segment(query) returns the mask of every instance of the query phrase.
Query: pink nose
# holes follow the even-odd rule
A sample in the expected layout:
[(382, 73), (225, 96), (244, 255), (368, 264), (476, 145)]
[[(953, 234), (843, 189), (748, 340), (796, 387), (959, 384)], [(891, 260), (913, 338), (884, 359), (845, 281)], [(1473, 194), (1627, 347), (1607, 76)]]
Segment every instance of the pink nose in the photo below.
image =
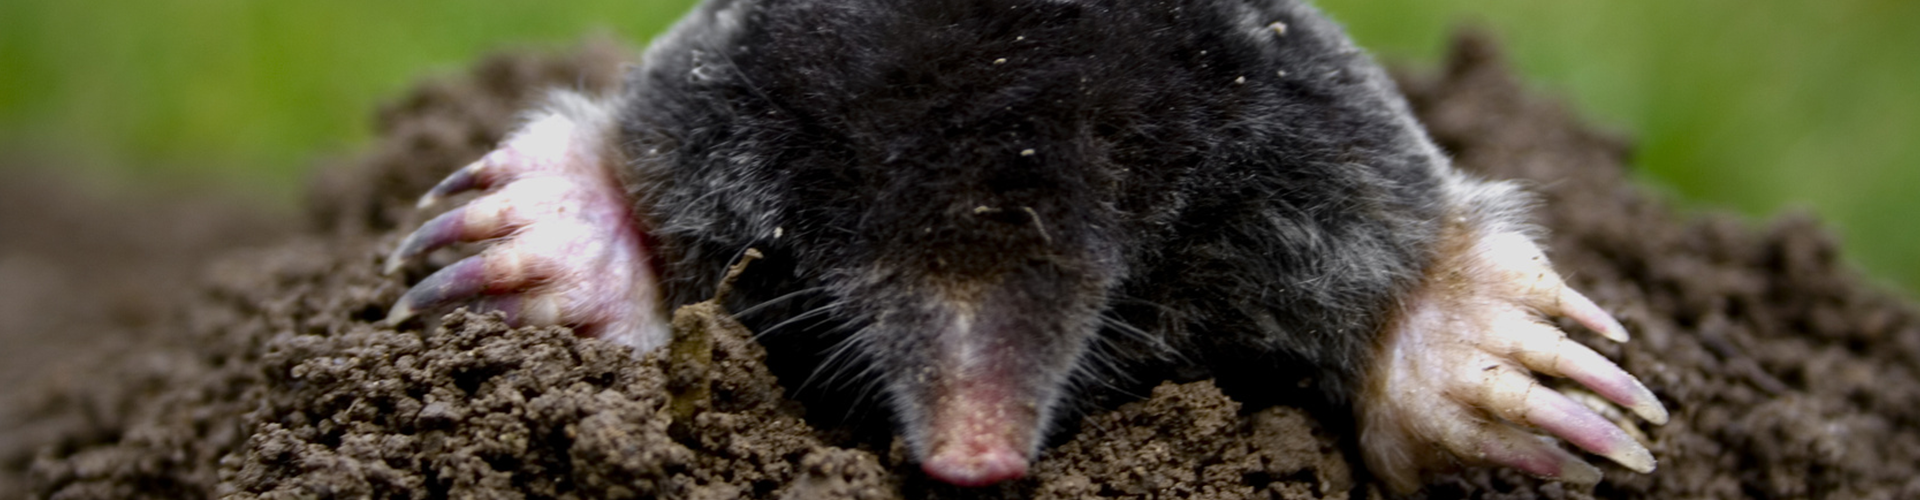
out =
[(959, 486), (984, 486), (1024, 476), (1029, 468), (1028, 454), (1032, 451), (1038, 418), (1031, 397), (1021, 396), (1006, 383), (1007, 378), (988, 370), (984, 376), (977, 372), (940, 384), (943, 397), (936, 398), (927, 432), (927, 445), (921, 468), (933, 478)]
[(930, 476), (941, 481), (960, 486), (970, 487), (985, 486), (1025, 476), (1029, 465), (1026, 457), (1003, 439), (996, 439), (991, 436), (975, 436), (961, 442), (953, 443), (936, 450), (922, 464), (923, 470)]

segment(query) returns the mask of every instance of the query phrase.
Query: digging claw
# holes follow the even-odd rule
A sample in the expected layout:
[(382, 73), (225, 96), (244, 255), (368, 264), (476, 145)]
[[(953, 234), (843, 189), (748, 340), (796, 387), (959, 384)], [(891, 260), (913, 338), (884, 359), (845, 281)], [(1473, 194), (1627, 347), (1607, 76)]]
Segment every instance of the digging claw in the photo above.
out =
[(1610, 340), (1621, 343), (1627, 342), (1631, 339), (1625, 328), (1613, 317), (1584, 295), (1569, 287), (1562, 286), (1558, 299), (1558, 314), (1573, 320)]
[(419, 311), (437, 309), (462, 302), (479, 295), (486, 290), (485, 264), (480, 256), (467, 258), (436, 271), (407, 291), (391, 308), (385, 321), (390, 325), (396, 325), (414, 317)]
[(421, 197), (416, 206), (420, 209), (426, 209), (436, 205), (444, 199), (453, 195), (475, 189), (483, 189), (487, 187), (481, 171), (486, 167), (488, 160), (484, 158), (468, 165), (454, 172), (437, 184)]
[(1669, 418), (1667, 411), (1654, 394), (1637, 379), (1595, 351), (1566, 337), (1550, 327), (1539, 325), (1544, 331), (1527, 336), (1534, 342), (1550, 342), (1555, 345), (1544, 350), (1529, 350), (1511, 353), (1512, 357), (1528, 368), (1549, 375), (1570, 378), (1604, 398), (1630, 410), (1642, 418), (1654, 424), (1665, 424)]
[(1485, 406), (1510, 422), (1538, 428), (1590, 452), (1610, 459), (1630, 469), (1644, 473), (1653, 470), (1654, 460), (1646, 449), (1614, 424), (1560, 393), (1540, 384), (1529, 375), (1509, 368), (1496, 370), (1484, 387), (1487, 392), (1483, 397)]
[(1560, 447), (1550, 439), (1539, 436), (1509, 425), (1492, 425), (1480, 440), (1483, 444), (1480, 451), (1488, 462), (1514, 468), (1537, 476), (1580, 484), (1596, 484), (1603, 478), (1600, 470)]
[(465, 221), (467, 207), (457, 207), (428, 221), (402, 241), (386, 258), (383, 272), (391, 276), (413, 259), (428, 252), (462, 241), (471, 241), (466, 237), (467, 225)]

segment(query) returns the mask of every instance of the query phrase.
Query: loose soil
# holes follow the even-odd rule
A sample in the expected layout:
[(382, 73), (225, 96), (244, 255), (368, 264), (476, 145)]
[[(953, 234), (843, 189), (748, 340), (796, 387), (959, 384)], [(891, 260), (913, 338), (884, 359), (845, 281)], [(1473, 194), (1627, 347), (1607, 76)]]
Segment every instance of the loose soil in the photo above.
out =
[[(1101, 402), (1069, 426), (1025, 479), (974, 491), (931, 483), (919, 473), (879, 419), (820, 419), (788, 395), (747, 332), (710, 305), (682, 311), (677, 321), (702, 325), (712, 343), (709, 362), (672, 362), (552, 328), (510, 328), (491, 316), (455, 313), (434, 327), (387, 328), (376, 323), (412, 277), (379, 274), (379, 254), (426, 216), (409, 205), (442, 175), (484, 153), (512, 125), (514, 114), (547, 87), (604, 89), (614, 84), (627, 52), (605, 41), (565, 55), (511, 54), (489, 58), (468, 74), (429, 82), (380, 112), (380, 141), (365, 157), (321, 170), (304, 220), (291, 221), (175, 201), (130, 204), (78, 199), (56, 182), (0, 182), (0, 338), (9, 345), (0, 356), (0, 498), (355, 497), (458, 498), (1342, 498), (1382, 496), (1349, 450), (1353, 439), (1306, 409), (1230, 397), (1209, 380), (1164, 383), (1140, 397)], [(1550, 253), (1573, 283), (1619, 316), (1636, 336), (1631, 344), (1589, 343), (1642, 378), (1673, 411), (1664, 427), (1620, 419), (1646, 441), (1661, 465), (1653, 474), (1637, 474), (1606, 464), (1606, 481), (1591, 489), (1540, 481), (1509, 471), (1475, 469), (1437, 480), (1422, 495), (1439, 498), (1920, 498), (1920, 319), (1914, 308), (1839, 262), (1835, 240), (1806, 215), (1755, 223), (1720, 214), (1685, 214), (1629, 181), (1630, 141), (1582, 125), (1560, 105), (1528, 93), (1508, 72), (1491, 44), (1467, 35), (1438, 73), (1402, 76), (1401, 83), (1436, 138), (1465, 169), (1528, 183), (1542, 198), (1539, 220), (1552, 231)], [(686, 380), (710, 380), (705, 399)]]

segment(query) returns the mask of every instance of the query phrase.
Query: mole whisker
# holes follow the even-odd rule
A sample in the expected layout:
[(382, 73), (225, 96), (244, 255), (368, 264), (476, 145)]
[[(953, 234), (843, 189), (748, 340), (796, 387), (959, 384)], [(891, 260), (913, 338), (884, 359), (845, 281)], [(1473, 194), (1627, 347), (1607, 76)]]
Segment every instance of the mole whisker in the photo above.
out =
[[(827, 352), (826, 356), (800, 385), (802, 389), (812, 386), (814, 380), (821, 380), (822, 384), (831, 385), (842, 379), (846, 379), (849, 372), (846, 368), (850, 367), (857, 363), (866, 363), (864, 367), (857, 371), (851, 379), (856, 380), (869, 378), (876, 368), (870, 361), (859, 358), (860, 344), (864, 342), (862, 333), (869, 327), (863, 327), (835, 343)], [(820, 379), (824, 375), (826, 379)]]
[(744, 317), (761, 311), (769, 307), (777, 305), (803, 296), (808, 294), (826, 291), (830, 287), (824, 286), (817, 286), (798, 290), (776, 297), (766, 300), (733, 313), (734, 317)]
[(798, 322), (817, 318), (830, 313), (841, 305), (837, 302), (817, 307), (787, 319), (756, 333), (753, 338), (757, 342), (763, 337), (773, 334), (783, 328)]

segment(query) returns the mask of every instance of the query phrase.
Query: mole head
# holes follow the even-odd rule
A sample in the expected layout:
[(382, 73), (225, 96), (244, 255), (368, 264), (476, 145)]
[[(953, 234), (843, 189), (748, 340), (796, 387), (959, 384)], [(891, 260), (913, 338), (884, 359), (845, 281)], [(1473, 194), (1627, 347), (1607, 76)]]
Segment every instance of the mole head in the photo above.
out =
[(841, 313), (856, 330), (849, 342), (878, 370), (905, 436), (929, 475), (957, 485), (984, 485), (1023, 475), (1096, 327), (1109, 289), (1122, 275), (1108, 178), (1094, 150), (1070, 135), (1070, 125), (1034, 112), (1031, 99), (1005, 94), (1029, 90), (987, 85), (970, 88), (934, 88), (904, 72), (904, 83), (848, 88), (870, 104), (832, 114), (820, 125), (831, 146), (820, 150), (832, 161), (802, 162), (790, 171), (796, 246), (806, 268), (818, 269), (846, 307)]
[(1142, 227), (1138, 214), (1169, 190), (1158, 176), (1178, 169), (1141, 168), (1142, 160), (1184, 164), (1190, 151), (1163, 151), (1140, 144), (1195, 144), (1170, 132), (1149, 133), (1146, 108), (1176, 109), (1151, 81), (1173, 65), (1139, 59), (1115, 47), (1180, 52), (1144, 42), (1117, 42), (1154, 29), (1119, 25), (1096, 8), (1054, 1), (898, 2), (850, 1), (770, 2), (738, 13), (714, 13), (714, 26), (737, 26), (721, 40), (658, 49), (634, 82), (636, 143), (662, 144), (665, 188), (655, 191), (663, 239), (718, 256), (755, 244), (791, 258), (794, 277), (787, 290), (824, 290), (834, 326), (847, 335), (846, 351), (871, 365), (915, 454), (932, 476), (959, 485), (987, 484), (1023, 475), (1097, 332), (1111, 292), (1123, 280)]
[[(1081, 118), (1078, 76), (1064, 60), (1025, 41), (1023, 26), (1036, 36), (1075, 11), (1056, 9), (1028, 16), (977, 18), (964, 7), (799, 5), (797, 11), (767, 14), (811, 22), (773, 25), (736, 59), (757, 88), (751, 114), (768, 118), (755, 133), (772, 137), (768, 178), (777, 179), (784, 238), (800, 268), (818, 276), (839, 305), (852, 350), (875, 368), (907, 441), (930, 476), (959, 485), (984, 485), (1023, 475), (1096, 330), (1109, 290), (1121, 277), (1113, 171)], [(859, 16), (833, 16), (843, 8)]]
[(1096, 316), (1104, 307), (1107, 289), (1119, 276), (1110, 235), (1101, 232), (1099, 204), (1081, 204), (1064, 190), (1076, 165), (1049, 165), (1022, 150), (979, 156), (967, 170), (996, 174), (977, 177), (921, 172), (926, 165), (899, 166), (859, 205), (863, 220), (853, 225), (855, 242), (844, 249), (852, 255), (832, 272), (860, 328), (852, 339), (881, 372), (907, 436), (929, 474), (956, 484), (987, 484), (1023, 474), (1027, 458), (1037, 450), (1045, 424), (1097, 327)]

